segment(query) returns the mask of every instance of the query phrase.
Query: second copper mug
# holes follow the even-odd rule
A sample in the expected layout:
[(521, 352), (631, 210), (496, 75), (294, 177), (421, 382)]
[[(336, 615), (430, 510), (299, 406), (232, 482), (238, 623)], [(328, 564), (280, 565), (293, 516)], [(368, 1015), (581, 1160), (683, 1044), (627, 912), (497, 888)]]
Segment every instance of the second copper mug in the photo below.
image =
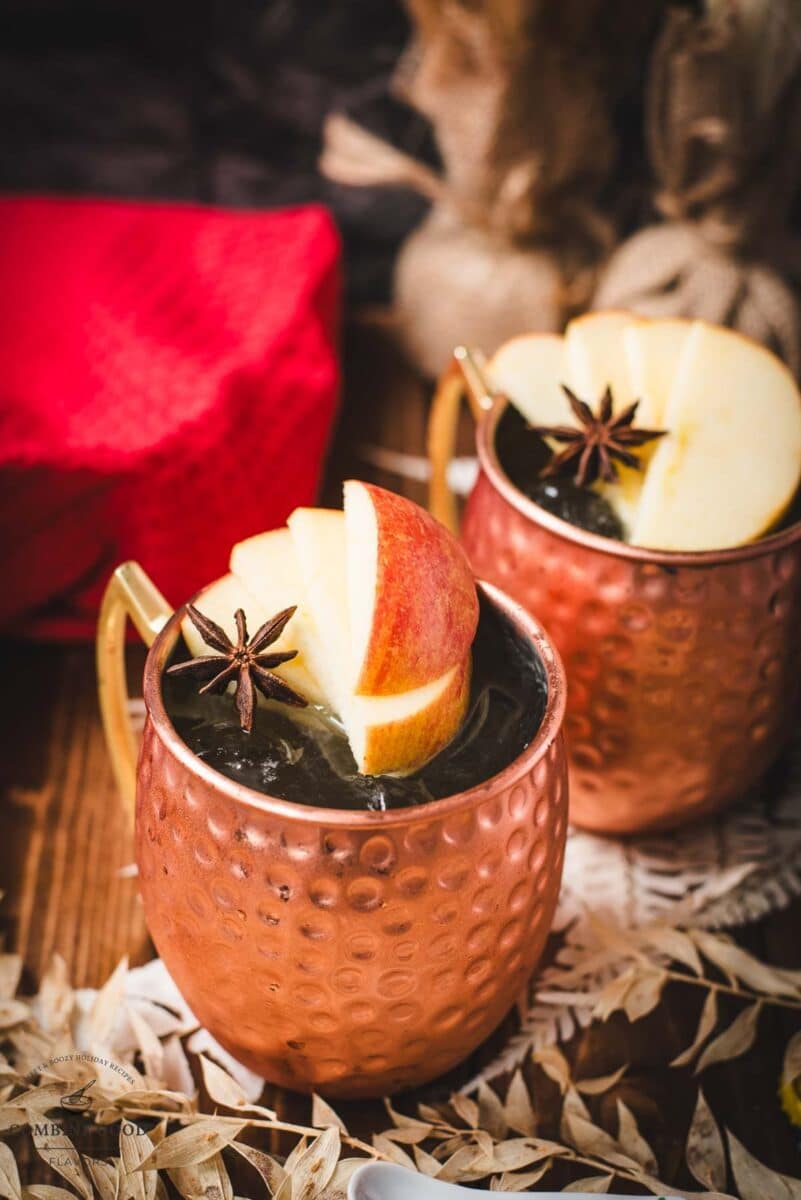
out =
[(653, 551), (602, 537), (568, 524), (528, 499), (508, 478), (496, 454), (495, 435), (508, 401), (490, 395), (468, 352), (461, 350), (440, 384), (432, 410), (429, 438), (432, 467), (432, 513), (454, 529), (456, 507), (446, 487), (446, 471), (453, 449), (461, 395), (466, 387), (476, 421), (479, 474), (464, 514), (461, 537), (476, 574), (495, 583), (541, 620), (561, 654), (568, 679), (566, 729), (570, 770), (570, 814), (573, 824), (599, 832), (622, 833), (673, 827), (743, 796), (773, 762), (799, 718), (801, 675), (801, 522), (750, 544), (727, 550), (687, 553)]

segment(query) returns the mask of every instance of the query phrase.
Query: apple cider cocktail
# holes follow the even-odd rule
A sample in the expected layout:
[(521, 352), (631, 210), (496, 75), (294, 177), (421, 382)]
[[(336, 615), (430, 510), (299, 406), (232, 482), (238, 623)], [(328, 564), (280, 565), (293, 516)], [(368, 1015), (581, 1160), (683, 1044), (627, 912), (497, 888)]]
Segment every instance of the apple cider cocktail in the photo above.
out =
[(297, 509), (286, 527), (253, 537), (233, 547), (229, 574), (207, 587), (186, 611), (182, 643), (175, 649), (164, 679), (164, 705), (177, 732), (200, 759), (234, 781), (274, 797), (322, 808), (385, 810), (419, 804), (465, 791), (500, 773), (522, 753), (537, 733), (547, 704), (546, 674), (539, 659), (502, 612), (478, 595), (466, 558), (454, 538), (418, 506), (378, 487), (351, 480), (345, 486), (345, 510)]

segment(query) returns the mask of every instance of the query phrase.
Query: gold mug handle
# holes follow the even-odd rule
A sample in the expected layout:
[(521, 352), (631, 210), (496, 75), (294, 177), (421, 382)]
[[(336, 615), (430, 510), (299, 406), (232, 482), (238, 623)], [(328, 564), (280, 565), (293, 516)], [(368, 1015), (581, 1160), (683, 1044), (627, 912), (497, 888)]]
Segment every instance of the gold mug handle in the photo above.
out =
[(129, 617), (145, 643), (149, 648), (172, 614), (172, 608), (139, 564), (130, 560), (118, 566), (110, 578), (101, 603), (96, 640), (96, 658), (99, 701), (105, 737), (115, 778), (125, 806), (133, 814), (135, 803), (137, 747), (129, 712), (125, 666), (126, 621)]
[(430, 410), (427, 432), (427, 444), (430, 467), (429, 500), (429, 512), (454, 534), (458, 534), (458, 512), (455, 498), (448, 482), (448, 469), (454, 456), (461, 400), (466, 397), (475, 421), (494, 404), (495, 398), (484, 374), (484, 359), (482, 354), (465, 346), (460, 346), (455, 349), (451, 362), (439, 379)]

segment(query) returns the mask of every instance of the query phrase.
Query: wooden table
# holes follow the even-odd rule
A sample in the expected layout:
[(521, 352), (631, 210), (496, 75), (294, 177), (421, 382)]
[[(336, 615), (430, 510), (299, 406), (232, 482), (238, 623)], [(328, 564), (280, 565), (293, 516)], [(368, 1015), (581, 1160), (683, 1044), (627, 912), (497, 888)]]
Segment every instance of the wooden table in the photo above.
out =
[[(131, 831), (113, 784), (97, 710), (92, 648), (85, 646), (58, 647), (7, 642), (1, 648), (6, 684), (0, 696), (0, 724), (4, 738), (0, 770), (2, 833), (0, 840), (0, 886), (5, 892), (0, 915), (7, 946), (23, 954), (28, 985), (40, 978), (55, 950), (66, 959), (74, 985), (101, 984), (124, 953), (136, 964), (152, 956), (134, 878), (123, 870), (132, 860)], [(680, 1164), (696, 1088), (690, 1074), (663, 1065), (691, 1041), (699, 1008), (698, 998), (677, 987), (659, 1013), (631, 1027), (621, 1016), (580, 1036), (570, 1050), (579, 1077), (598, 1075), (630, 1063), (624, 1083), (603, 1098), (598, 1113), (603, 1117), (617, 1094), (634, 1108), (659, 1157), (662, 1177), (693, 1186)], [(425, 486), (366, 465), (361, 449), (367, 443), (414, 455), (424, 452), (428, 391), (404, 365), (382, 320), (366, 320), (348, 330), (345, 355), (346, 401), (327, 474), (323, 502), (339, 504), (341, 479), (354, 475), (370, 478), (425, 503)], [(710, 1069), (704, 1077), (704, 1090), (719, 1120), (729, 1126), (764, 1163), (801, 1177), (801, 1138), (780, 1113), (775, 1093), (784, 1045), (798, 1023), (770, 1012), (761, 1017), (759, 1048), (736, 1062)], [(769, 962), (801, 968), (801, 898), (790, 907), (742, 931), (740, 941)], [(268, 1102), (293, 1120), (305, 1116), (306, 1100), (271, 1088)], [(350, 1120), (364, 1131), (382, 1117), (375, 1104), (345, 1105)], [(463, 1070), (425, 1090), (427, 1097), (442, 1097), (481, 1061), (481, 1052)], [(131, 678), (141, 671), (142, 653), (131, 651)]]

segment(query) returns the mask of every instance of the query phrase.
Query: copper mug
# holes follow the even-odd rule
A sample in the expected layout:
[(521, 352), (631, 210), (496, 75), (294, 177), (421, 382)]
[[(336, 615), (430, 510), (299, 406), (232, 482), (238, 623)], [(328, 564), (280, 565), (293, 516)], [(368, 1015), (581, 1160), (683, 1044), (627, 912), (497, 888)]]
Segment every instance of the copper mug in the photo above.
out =
[[(541, 954), (551, 925), (561, 879), (567, 818), (567, 770), (562, 732), (566, 680), (557, 654), (538, 624), (492, 585), (479, 586), (535, 650), (546, 672), (548, 695), (544, 719), (532, 743), (504, 771), (477, 787), (421, 806), (378, 812), (307, 807), (261, 794), (224, 777), (199, 759), (176, 734), (164, 706), (160, 678), (179, 635), (183, 609), (173, 612), (136, 563), (117, 569), (104, 598), (98, 634), (99, 688), (108, 744), (122, 793), (135, 807), (139, 883), (150, 933), (161, 957), (196, 1016), (231, 1054), (267, 1079), (290, 1088), (348, 1096), (375, 1096), (418, 1084), (448, 1070), (481, 1043), (513, 1005)], [(124, 664), (125, 621), (129, 615), (150, 648), (144, 672), (145, 728), (136, 766), (134, 738), (128, 719)]]
[(461, 538), (476, 573), (501, 588), (541, 620), (560, 652), (568, 678), (567, 733), (570, 782), (570, 822), (605, 834), (671, 828), (714, 811), (746, 793), (772, 764), (798, 719), (801, 678), (801, 523), (735, 549), (692, 553), (658, 552), (607, 539), (570, 525), (529, 500), (507, 477), (495, 451), (495, 433), (508, 401), (491, 393), (478, 355), (460, 347), (437, 389), (428, 430), (432, 470), (431, 511), (455, 531), (457, 506), (447, 487), (447, 468), (453, 452), (461, 399), (466, 394), (475, 418), (479, 473), (462, 521)]

